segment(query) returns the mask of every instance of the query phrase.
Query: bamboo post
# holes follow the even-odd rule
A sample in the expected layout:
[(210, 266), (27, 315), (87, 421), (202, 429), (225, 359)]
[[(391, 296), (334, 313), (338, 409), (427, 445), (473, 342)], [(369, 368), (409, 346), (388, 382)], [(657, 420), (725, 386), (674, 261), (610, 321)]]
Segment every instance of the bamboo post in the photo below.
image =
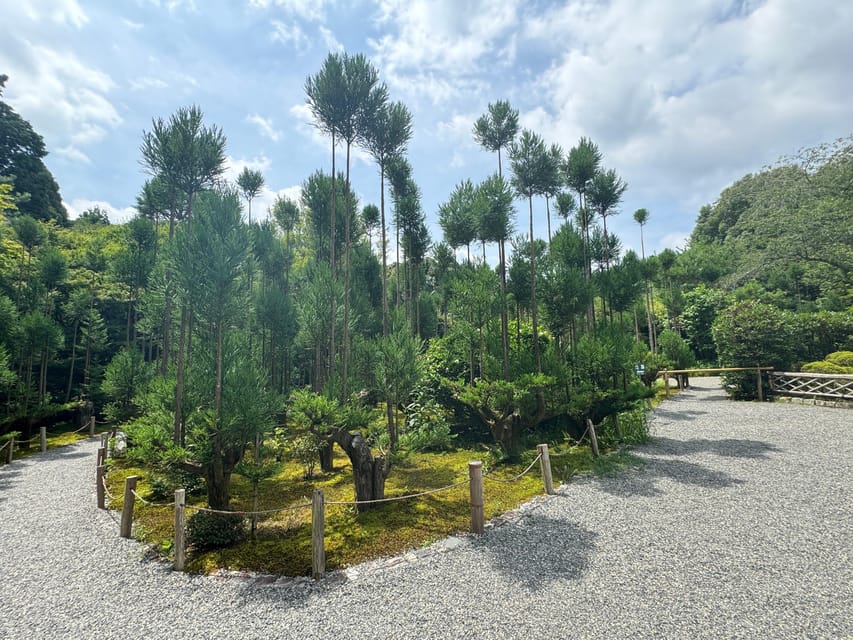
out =
[(665, 369), (663, 377), (665, 390), (665, 397), (668, 398), (669, 396), (669, 384), (668, 382), (669, 374)]
[(591, 419), (587, 418), (588, 428), (593, 456), (597, 458), (600, 456), (597, 437), (596, 434), (595, 427)]
[(482, 461), (469, 461), (470, 496), (471, 520), (471, 532), (475, 534), (482, 534), (484, 531), (484, 511), (483, 486), (482, 465)]
[(135, 497), (132, 492), (135, 491), (138, 478), (137, 476), (128, 476), (125, 481), (123, 504), (120, 526), (120, 536), (124, 538), (130, 538), (131, 534)]
[(174, 558), (174, 570), (179, 571), (184, 570), (186, 556), (185, 543), (185, 489), (175, 489), (175, 509)]
[(541, 457), (540, 462), (541, 473), (546, 494), (551, 495), (555, 494), (553, 483), (548, 445), (546, 444), (539, 444), (537, 447), (538, 452)]
[(40, 434), (41, 452), (43, 453), (47, 451), (47, 427), (43, 426), (40, 429)]
[(89, 428), (89, 433), (90, 437), (94, 437), (95, 433), (96, 418), (93, 415), (90, 419)]
[(105, 483), (106, 466), (102, 464), (97, 465), (96, 482), (97, 508), (101, 509), (105, 509), (105, 488), (104, 481)]
[(324, 576), (325, 570), (325, 553), (324, 540), (325, 518), (325, 507), (323, 490), (315, 489), (312, 498), (312, 575), (314, 579), (318, 579)]
[(757, 378), (757, 397), (760, 402), (764, 400), (763, 387), (762, 383), (761, 368), (757, 366), (756, 370)]
[(14, 446), (14, 442), (15, 444), (14, 438), (10, 438), (9, 443), (8, 441), (7, 463), (10, 464), (13, 462)]

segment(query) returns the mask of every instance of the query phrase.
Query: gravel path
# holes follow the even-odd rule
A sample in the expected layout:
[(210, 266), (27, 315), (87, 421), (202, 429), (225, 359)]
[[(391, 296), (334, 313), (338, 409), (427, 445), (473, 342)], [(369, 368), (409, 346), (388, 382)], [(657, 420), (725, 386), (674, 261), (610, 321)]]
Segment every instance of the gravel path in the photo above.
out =
[(143, 561), (144, 548), (118, 537), (117, 515), (94, 509), (94, 440), (0, 467), (0, 638), (526, 638), (853, 638), (853, 515), (850, 501), (853, 414), (848, 410), (788, 404), (733, 403), (724, 399), (715, 378), (693, 379), (694, 388), (662, 404), (653, 416), (655, 442), (636, 451), (646, 464), (617, 477), (575, 480), (507, 525), (490, 530), (483, 538), (450, 538), (428, 553), (409, 554), (392, 567), (372, 563), (337, 573), (316, 584), (308, 580), (220, 579), (173, 574), (162, 562)]

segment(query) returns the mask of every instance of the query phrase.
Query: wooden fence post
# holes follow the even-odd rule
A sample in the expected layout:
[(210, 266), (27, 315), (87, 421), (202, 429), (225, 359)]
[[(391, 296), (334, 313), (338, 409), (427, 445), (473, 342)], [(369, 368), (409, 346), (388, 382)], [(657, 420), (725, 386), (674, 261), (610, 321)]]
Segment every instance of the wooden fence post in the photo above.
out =
[(596, 434), (595, 427), (591, 419), (587, 418), (588, 428), (593, 456), (597, 458), (600, 456), (597, 437)]
[(132, 492), (135, 491), (138, 478), (137, 476), (128, 476), (125, 481), (123, 504), (120, 526), (120, 536), (124, 538), (130, 538), (132, 526), (135, 497)]
[(40, 429), (40, 434), (41, 452), (43, 453), (47, 451), (47, 427), (43, 426)]
[(668, 384), (669, 373), (665, 369), (663, 378), (664, 382), (665, 390), (665, 397), (668, 398), (669, 396), (669, 382)]
[(763, 401), (764, 399), (761, 371), (760, 366), (756, 368), (757, 380), (757, 396), (759, 401)]
[(185, 545), (185, 489), (175, 489), (175, 521), (174, 544), (174, 570), (179, 571), (184, 570), (186, 556)]
[(539, 444), (537, 447), (538, 452), (541, 457), (540, 462), (541, 473), (546, 494), (551, 495), (555, 494), (553, 483), (548, 446), (547, 444)]
[(470, 496), (471, 520), (471, 532), (475, 534), (482, 534), (484, 531), (484, 509), (483, 488), (482, 461), (469, 461)]
[(325, 507), (323, 490), (315, 489), (312, 498), (312, 575), (314, 579), (318, 579), (324, 576), (325, 570), (325, 552), (324, 541), (325, 519)]
[(97, 508), (101, 509), (105, 509), (105, 488), (104, 481), (105, 483), (106, 466), (101, 463), (97, 466), (96, 475)]
[(8, 445), (8, 452), (7, 463), (10, 464), (13, 462), (14, 446), (14, 442), (15, 444), (14, 438), (10, 438)]
[(90, 437), (94, 437), (95, 433), (95, 429), (96, 421), (94, 416), (90, 417), (89, 432)]
[(104, 465), (106, 460), (106, 449), (103, 447), (99, 447), (97, 451), (96, 465), (99, 466)]

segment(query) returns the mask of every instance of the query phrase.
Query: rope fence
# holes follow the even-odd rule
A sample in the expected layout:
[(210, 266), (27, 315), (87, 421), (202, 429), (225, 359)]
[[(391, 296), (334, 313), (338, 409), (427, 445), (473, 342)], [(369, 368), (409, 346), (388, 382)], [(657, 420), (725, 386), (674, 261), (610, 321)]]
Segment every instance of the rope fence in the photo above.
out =
[(485, 480), (492, 482), (509, 484), (518, 480), (530, 471), (536, 463), (538, 463), (541, 459), (541, 454), (539, 454), (525, 470), (513, 477), (504, 479), (493, 477), (490, 472), (483, 476)]
[[(522, 472), (510, 478), (496, 478), (483, 473), (483, 463), (479, 461), (469, 461), (467, 478), (442, 487), (405, 495), (371, 500), (331, 501), (326, 502), (322, 489), (315, 489), (311, 501), (258, 511), (231, 511), (186, 504), (186, 489), (176, 489), (174, 501), (169, 503), (154, 503), (144, 498), (136, 491), (138, 476), (125, 477), (124, 496), (120, 525), (120, 537), (130, 538), (136, 499), (146, 506), (162, 508), (175, 507), (174, 569), (180, 571), (184, 569), (186, 558), (185, 526), (186, 510), (247, 518), (254, 518), (289, 511), (312, 508), (312, 575), (318, 579), (325, 574), (325, 506), (362, 506), (404, 501), (448, 491), (465, 485), (469, 485), (471, 520), (470, 531), (475, 534), (484, 534), (484, 502), (483, 481), (510, 483), (521, 480), (538, 462), (546, 494), (555, 494), (554, 490), (547, 444), (539, 444), (535, 458)], [(106, 447), (98, 448), (96, 484), (98, 507), (104, 509), (107, 499), (114, 500), (114, 496), (109, 492), (106, 480)]]

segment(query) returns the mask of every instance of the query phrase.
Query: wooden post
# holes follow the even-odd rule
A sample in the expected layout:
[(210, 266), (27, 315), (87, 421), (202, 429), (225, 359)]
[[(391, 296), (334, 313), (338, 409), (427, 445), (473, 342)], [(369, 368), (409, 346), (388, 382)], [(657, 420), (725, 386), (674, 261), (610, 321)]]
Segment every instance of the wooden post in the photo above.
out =
[(109, 437), (107, 433), (103, 433), (102, 435), (101, 433), (101, 447), (106, 451), (108, 447), (108, 441)]
[(587, 418), (588, 428), (593, 456), (597, 458), (600, 454), (598, 444), (595, 427), (591, 419)]
[(325, 553), (324, 540), (325, 518), (325, 507), (323, 490), (315, 489), (312, 498), (312, 576), (316, 579), (323, 577), (325, 570)]
[(94, 437), (95, 433), (96, 418), (93, 415), (90, 419), (89, 429), (89, 433), (90, 437)]
[(97, 507), (100, 509), (105, 509), (105, 484), (104, 486), (106, 471), (106, 466), (101, 463), (97, 466), (96, 479)]
[(184, 570), (186, 556), (185, 545), (185, 489), (175, 489), (175, 521), (174, 544), (174, 570), (179, 571)]
[(128, 476), (125, 481), (123, 504), (120, 526), (120, 536), (124, 538), (130, 538), (132, 526), (135, 497), (132, 492), (136, 489), (138, 476)]
[(97, 451), (96, 466), (99, 466), (105, 464), (106, 456), (106, 449), (103, 447), (99, 447)]
[(13, 463), (14, 446), (14, 442), (15, 444), (14, 438), (10, 438), (8, 445), (7, 462), (9, 464)]
[(669, 375), (667, 371), (665, 369), (663, 378), (664, 382), (665, 390), (665, 397), (668, 398), (669, 396), (669, 388), (668, 379)]
[(760, 367), (756, 368), (757, 380), (757, 397), (760, 402), (764, 400), (763, 388), (762, 381), (761, 371)]
[(40, 427), (40, 432), (41, 452), (43, 453), (47, 451), (47, 427), (44, 426)]
[(469, 461), (470, 496), (471, 520), (471, 532), (475, 534), (482, 534), (484, 531), (484, 509), (483, 488), (482, 461)]
[(541, 473), (546, 494), (551, 495), (555, 494), (553, 483), (548, 446), (547, 444), (540, 444), (536, 447), (541, 457), (540, 462)]

